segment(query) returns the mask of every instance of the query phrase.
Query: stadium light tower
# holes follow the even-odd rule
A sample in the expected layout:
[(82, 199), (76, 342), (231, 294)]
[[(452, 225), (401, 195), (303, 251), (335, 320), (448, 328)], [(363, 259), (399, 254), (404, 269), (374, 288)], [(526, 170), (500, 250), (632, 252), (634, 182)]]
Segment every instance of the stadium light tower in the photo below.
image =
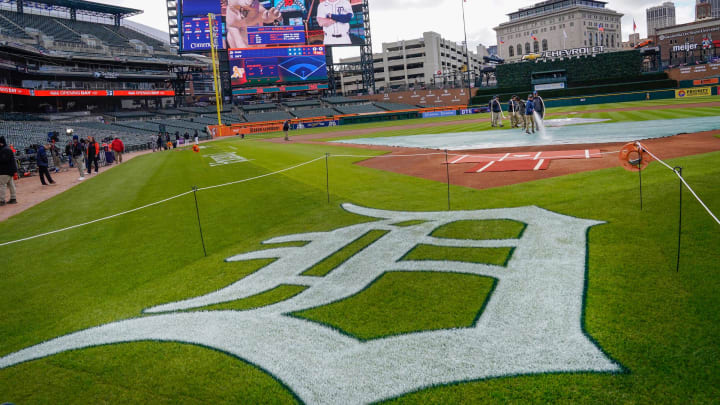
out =
[(469, 50), (467, 38), (465, 15), (464, 4), (466, 0), (461, 0), (463, 21), (463, 25), (465, 42), (466, 61), (466, 65), (468, 92), (468, 105), (470, 104), (471, 98), (471, 73)]

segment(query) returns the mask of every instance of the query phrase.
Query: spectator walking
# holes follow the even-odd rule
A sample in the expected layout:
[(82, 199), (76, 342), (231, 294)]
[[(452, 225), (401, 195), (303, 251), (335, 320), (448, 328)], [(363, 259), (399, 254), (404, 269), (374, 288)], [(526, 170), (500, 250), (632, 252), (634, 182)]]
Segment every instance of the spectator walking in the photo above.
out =
[(157, 139), (159, 135), (152, 134), (150, 138), (150, 142), (152, 150), (152, 152), (156, 152), (158, 144)]
[(115, 137), (111, 144), (111, 148), (113, 152), (116, 164), (118, 163), (122, 163), (122, 155), (125, 149), (124, 146), (123, 142), (117, 137)]
[(93, 139), (95, 138), (89, 135), (87, 145), (87, 166), (88, 174), (91, 174), (93, 163), (95, 167), (95, 173), (98, 173), (98, 166), (99, 144)]
[(8, 146), (4, 136), (0, 136), (0, 206), (6, 205), (5, 196), (7, 188), (10, 192), (10, 199), (6, 204), (17, 204), (14, 180), (18, 175), (17, 164), (14, 153)]
[(73, 139), (69, 149), (71, 158), (74, 166), (77, 168), (80, 176), (78, 180), (80, 181), (84, 180), (84, 173), (83, 169), (85, 165), (84, 158), (84, 153), (82, 144), (80, 143), (77, 135), (73, 135)]
[(290, 124), (290, 120), (286, 120), (283, 125), (283, 130), (285, 135), (284, 138), (285, 141), (289, 141), (288, 132), (289, 132)]
[(199, 143), (199, 137), (197, 129), (194, 132), (194, 141), (195, 145), (198, 145)]
[[(55, 184), (55, 182), (52, 178), (49, 171), (49, 162), (46, 147), (42, 145), (37, 145), (36, 160), (41, 183), (44, 186), (51, 184)], [(45, 146), (49, 148), (49, 144)], [(46, 183), (46, 178), (47, 180), (48, 183)]]
[(159, 133), (156, 140), (156, 146), (159, 152), (160, 151), (162, 150), (162, 133)]

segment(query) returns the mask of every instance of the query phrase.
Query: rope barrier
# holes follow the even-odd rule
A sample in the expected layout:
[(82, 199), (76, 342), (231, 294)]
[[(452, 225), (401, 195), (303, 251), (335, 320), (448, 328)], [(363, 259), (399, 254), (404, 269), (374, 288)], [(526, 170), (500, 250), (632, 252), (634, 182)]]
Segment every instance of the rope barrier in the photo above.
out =
[(667, 168), (671, 170), (674, 174), (678, 176), (681, 181), (694, 197), (713, 219), (714, 221), (720, 225), (720, 221), (717, 217), (707, 206), (700, 198), (687, 182), (684, 178), (677, 170), (666, 163), (654, 154), (643, 145), (639, 141), (635, 143), (640, 147), (652, 157), (657, 161)]
[(64, 228), (16, 240), (0, 243), (0, 247), (9, 245), (34, 239), (70, 230), (82, 227), (121, 216), (170, 201), (192, 193), (195, 191), (200, 191), (242, 183), (281, 173), (309, 164), (324, 158), (324, 156), (284, 169), (275, 172), (269, 173), (251, 178), (241, 180), (197, 189), (186, 192), (158, 201), (141, 206), (133, 209), (83, 223), (74, 225)]
[[(195, 192), (191, 190), (187, 192), (182, 193), (151, 203), (129, 210), (83, 223), (11, 241), (0, 243), (0, 247), (22, 242), (58, 233), (82, 227), (115, 218), (170, 201)], [(203, 191), (238, 184), (255, 180), (293, 170), (312, 163), (326, 158), (325, 155), (287, 168), (246, 179), (210, 186), (199, 188), (194, 191)], [(650, 154), (653, 158), (669, 169), (673, 171), (692, 194), (719, 225), (720, 221), (700, 198), (680, 174), (638, 142), (637, 144)], [(412, 157), (438, 155), (445, 155), (445, 152), (433, 152), (421, 154), (394, 154), (373, 156), (369, 155), (327, 155), (331, 157), (383, 158), (394, 157)], [(569, 155), (555, 158), (564, 158), (586, 156), (584, 155)], [(602, 154), (610, 154), (617, 153), (620, 151), (613, 151), (609, 152), (599, 152)], [(449, 154), (449, 156), (468, 156), (465, 154)]]

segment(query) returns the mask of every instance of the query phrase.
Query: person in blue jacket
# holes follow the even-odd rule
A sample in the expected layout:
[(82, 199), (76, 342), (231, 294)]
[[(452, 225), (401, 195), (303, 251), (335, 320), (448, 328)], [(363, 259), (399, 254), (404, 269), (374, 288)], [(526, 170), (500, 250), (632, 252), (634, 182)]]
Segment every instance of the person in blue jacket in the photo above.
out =
[(530, 130), (532, 127), (532, 133), (535, 133), (535, 123), (533, 115), (534, 111), (534, 104), (533, 95), (529, 95), (526, 103), (525, 116), (526, 114), (525, 121), (525, 130), (527, 134), (530, 134)]
[(37, 166), (38, 164), (38, 170), (41, 182), (43, 186), (48, 185), (45, 180), (46, 178), (49, 184), (55, 184), (55, 181), (52, 179), (48, 168), (49, 164), (46, 146), (38, 145), (36, 156)]

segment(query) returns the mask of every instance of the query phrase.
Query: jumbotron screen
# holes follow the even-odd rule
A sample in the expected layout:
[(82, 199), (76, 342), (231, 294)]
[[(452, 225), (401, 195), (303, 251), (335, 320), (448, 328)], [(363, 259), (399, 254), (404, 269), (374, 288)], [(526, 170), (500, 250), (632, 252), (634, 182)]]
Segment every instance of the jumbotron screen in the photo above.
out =
[(228, 50), (231, 73), (231, 82), (233, 87), (248, 87), (316, 82), (328, 80), (324, 46), (293, 46), (287, 47), (251, 48), (233, 49)]
[[(199, 43), (202, 38), (198, 38), (199, 30), (196, 25), (185, 23), (204, 16), (206, 22), (208, 13), (220, 14), (225, 25), (224, 37), (227, 48), (245, 48), (257, 46), (290, 45), (310, 45), (343, 46), (361, 45), (365, 42), (363, 0), (181, 0), (178, 4), (178, 22), (181, 29), (180, 35), (182, 39), (181, 50), (186, 51), (204, 50), (204, 47), (193, 43)], [(209, 40), (209, 30), (204, 38)]]

